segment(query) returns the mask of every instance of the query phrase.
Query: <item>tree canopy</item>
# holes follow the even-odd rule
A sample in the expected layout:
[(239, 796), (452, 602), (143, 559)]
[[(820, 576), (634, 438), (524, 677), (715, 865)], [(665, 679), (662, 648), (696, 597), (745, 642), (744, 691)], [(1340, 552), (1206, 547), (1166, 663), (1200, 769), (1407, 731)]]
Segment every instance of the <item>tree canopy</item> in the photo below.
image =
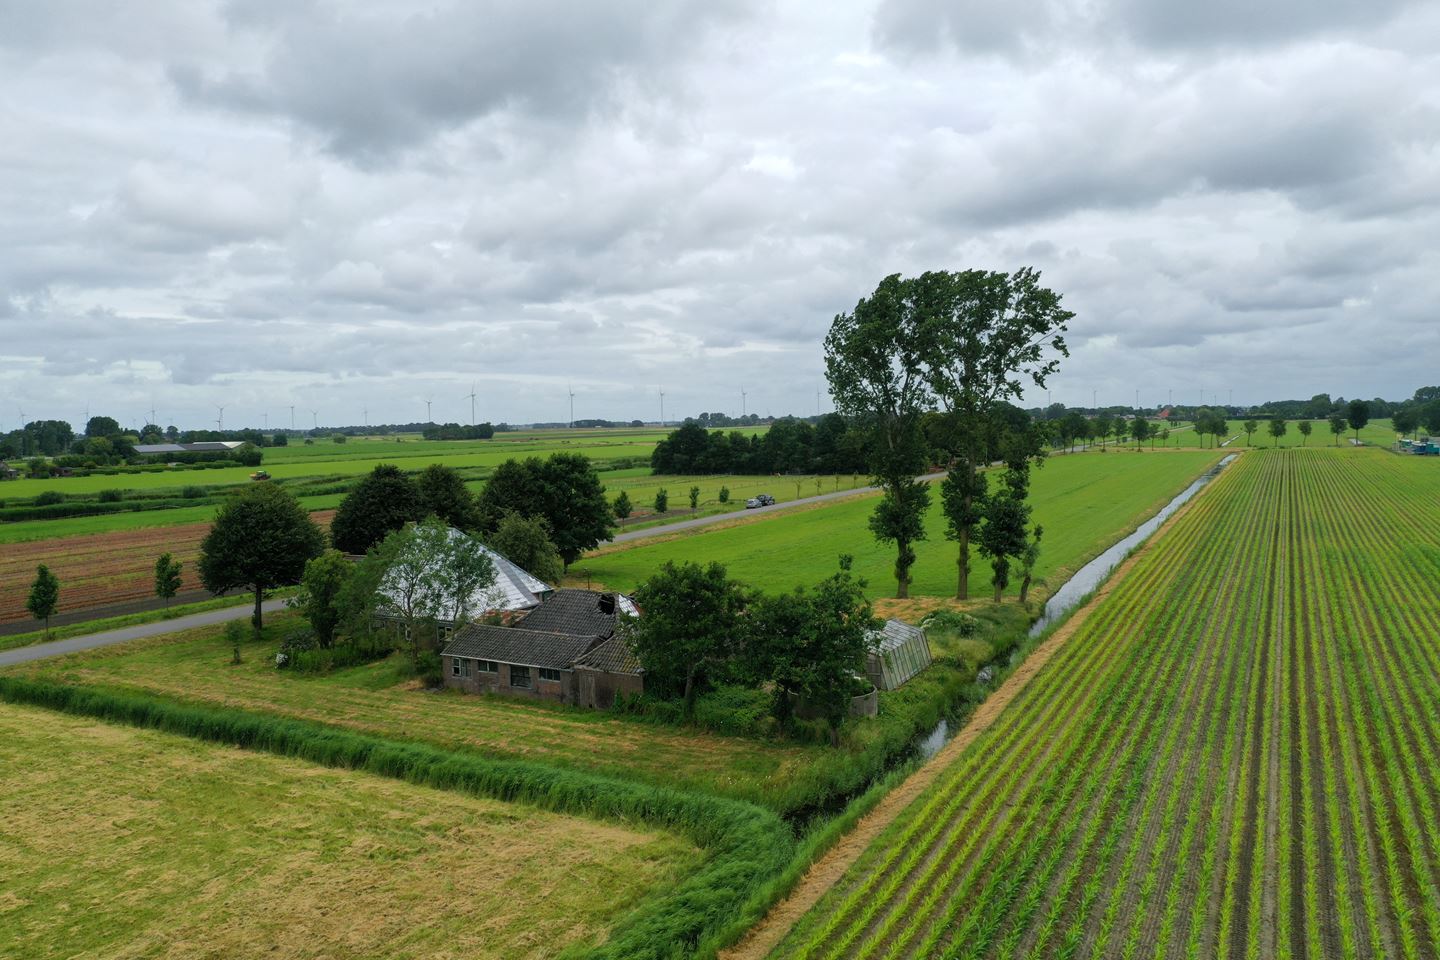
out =
[(354, 490), (341, 501), (331, 524), (331, 536), (335, 547), (347, 554), (363, 554), (380, 542), (390, 533), (421, 517), (421, 499), (416, 483), (394, 465), (380, 464), (361, 480)]
[(564, 572), (564, 564), (558, 550), (550, 539), (548, 524), (542, 516), (526, 517), (509, 511), (502, 518), (496, 530), (485, 536), (485, 543), (495, 551), (541, 580), (550, 584), (558, 583)]
[(437, 463), (427, 466), (416, 478), (415, 483), (419, 506), (419, 518), (435, 516), (448, 525), (461, 530), (473, 530), (479, 526), (479, 516), (476, 500), (467, 487), (465, 481), (454, 468)]
[(497, 468), (479, 498), (479, 511), (483, 530), (493, 534), (508, 511), (523, 517), (541, 517), (547, 522), (550, 536), (566, 567), (588, 550), (609, 539), (614, 529), (614, 515), (596, 471), (584, 455), (557, 453), (544, 460), (537, 457), (507, 461)]
[(220, 507), (210, 531), (202, 542), (198, 568), (202, 584), (213, 593), (222, 593), (232, 589), (244, 588), (253, 592), (255, 606), (252, 621), (257, 631), (262, 624), (261, 604), (265, 590), (300, 582), (307, 562), (323, 551), (323, 534), (294, 497), (282, 487), (267, 482), (243, 488)]

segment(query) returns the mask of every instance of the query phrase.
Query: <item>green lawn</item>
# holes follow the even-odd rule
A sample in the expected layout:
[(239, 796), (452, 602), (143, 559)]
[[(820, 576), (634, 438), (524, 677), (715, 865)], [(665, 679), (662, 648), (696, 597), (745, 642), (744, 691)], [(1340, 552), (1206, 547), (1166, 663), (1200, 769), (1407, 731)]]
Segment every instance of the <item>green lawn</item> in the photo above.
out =
[[(872, 597), (893, 595), (893, 549), (875, 542), (866, 525), (875, 503), (874, 495), (790, 514), (607, 551), (572, 566), (571, 574), (616, 589), (631, 589), (665, 561), (723, 562), (733, 576), (768, 590), (781, 590), (816, 582), (834, 571), (840, 554), (854, 555), (856, 572), (868, 580)], [(1170, 499), (1223, 454), (1217, 451), (1114, 451), (1055, 456), (1033, 473), (1032, 496), (1036, 519), (1045, 529), (1039, 576), (1057, 581), (1126, 533)], [(912, 595), (950, 596), (955, 590), (957, 548), (945, 535), (936, 486), (927, 523), (929, 540), (918, 545)], [(990, 571), (983, 559), (975, 556), (971, 579), (972, 596), (988, 596)]]
[(0, 848), (0, 956), (33, 958), (112, 957), (234, 958), (401, 957), (548, 957), (567, 944), (594, 942), (650, 892), (669, 888), (703, 858), (691, 843), (644, 828), (598, 822), (275, 756), (227, 748), (176, 735), (118, 726), (34, 708), (2, 705), (0, 714), (0, 803), (5, 827)]
[[(1283, 448), (1308, 446), (1313, 447), (1319, 446), (1332, 447), (1336, 445), (1336, 436), (1331, 432), (1328, 420), (1311, 421), (1313, 434), (1307, 439), (1301, 435), (1297, 427), (1298, 421), (1290, 420), (1287, 424), (1287, 433), (1278, 439), (1278, 447)], [(1383, 447), (1388, 447), (1394, 444), (1396, 437), (1391, 421), (1387, 419), (1373, 420), (1359, 432), (1359, 439), (1366, 444)], [(1249, 441), (1250, 446), (1272, 448), (1277, 442), (1269, 432), (1270, 419), (1256, 416), (1259, 426)], [(1243, 428), (1246, 419), (1228, 420), (1229, 436), (1239, 437), (1231, 443), (1231, 447), (1243, 447), (1248, 444)], [(1350, 446), (1350, 440), (1356, 436), (1356, 432), (1348, 428), (1338, 438), (1338, 446)], [(1426, 434), (1422, 428), (1421, 435)]]

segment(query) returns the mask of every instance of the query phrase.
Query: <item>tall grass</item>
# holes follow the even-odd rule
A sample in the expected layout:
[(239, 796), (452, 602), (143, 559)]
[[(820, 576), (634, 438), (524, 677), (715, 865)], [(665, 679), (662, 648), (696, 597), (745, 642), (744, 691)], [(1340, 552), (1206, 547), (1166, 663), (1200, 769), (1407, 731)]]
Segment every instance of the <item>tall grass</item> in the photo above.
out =
[(414, 784), (538, 807), (553, 812), (620, 822), (634, 822), (680, 834), (708, 852), (702, 865), (671, 889), (654, 893), (616, 927), (606, 944), (567, 952), (568, 957), (667, 958), (692, 955), (700, 942), (740, 917), (750, 891), (783, 871), (795, 843), (780, 818), (754, 805), (522, 762), (492, 760), (330, 728), (320, 724), (258, 715), (231, 708), (177, 704), (141, 695), (0, 676), (0, 699), (101, 719), (403, 780)]

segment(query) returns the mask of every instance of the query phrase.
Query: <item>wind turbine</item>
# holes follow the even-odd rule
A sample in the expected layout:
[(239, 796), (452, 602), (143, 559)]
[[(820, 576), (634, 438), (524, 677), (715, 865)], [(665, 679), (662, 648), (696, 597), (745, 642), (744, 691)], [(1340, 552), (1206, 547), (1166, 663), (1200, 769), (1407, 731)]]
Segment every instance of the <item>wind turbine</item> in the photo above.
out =
[(217, 432), (223, 432), (223, 419), (224, 405), (216, 405), (218, 411), (217, 428)]
[(368, 405), (362, 407), (362, 415), (364, 423), (368, 431)]
[(471, 407), (471, 425), (475, 426), (475, 400), (477, 395), (476, 392), (476, 383), (472, 381), (472, 389), (470, 393), (466, 395), (470, 399)]
[(152, 405), (150, 409), (150, 423), (158, 426), (158, 423), (155, 409), (152, 400)]
[(425, 402), (427, 410), (426, 415), (426, 423), (432, 423), (433, 421), (431, 415), (432, 398), (426, 398)]
[(818, 420), (820, 413), (820, 390), (817, 386), (815, 393), (816, 403), (816, 416)]
[(747, 414), (747, 399), (748, 395), (742, 384), (742, 386), (740, 391), (742, 396), (742, 420)]
[(295, 418), (295, 405), (289, 405), (290, 417), (291, 429), (293, 430), (295, 426), (294, 420)]
[(264, 429), (268, 431), (268, 412), (264, 412), (262, 415)]
[(313, 409), (312, 410), (312, 425), (314, 430), (318, 431), (318, 411)]
[(664, 407), (664, 403), (665, 393), (662, 387), (659, 390), (660, 412), (660, 424), (662, 428), (665, 426)]
[(575, 394), (573, 390), (573, 385), (567, 384), (567, 390), (569, 398), (569, 407), (570, 411), (569, 426), (572, 430), (574, 426), (574, 402)]

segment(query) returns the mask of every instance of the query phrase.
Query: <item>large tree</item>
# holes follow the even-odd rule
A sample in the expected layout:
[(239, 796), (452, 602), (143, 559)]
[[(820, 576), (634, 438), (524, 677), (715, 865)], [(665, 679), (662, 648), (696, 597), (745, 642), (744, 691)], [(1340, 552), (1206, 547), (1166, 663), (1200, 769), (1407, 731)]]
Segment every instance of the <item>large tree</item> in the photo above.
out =
[(474, 530), (479, 524), (475, 498), (468, 489), (464, 480), (454, 468), (436, 463), (425, 468), (415, 480), (420, 517), (435, 516), (448, 525), (461, 530)]
[(1421, 410), (1421, 422), (1432, 435), (1440, 435), (1440, 398), (1428, 402)]
[(1130, 423), (1130, 432), (1132, 437), (1136, 440), (1137, 446), (1137, 450), (1142, 448), (1143, 443), (1150, 435), (1150, 430), (1151, 424), (1145, 418), (1137, 416)]
[(402, 627), (402, 638), (414, 662), (418, 663), (422, 637), (438, 648), (441, 634), (433, 627), (441, 620), (458, 626), (485, 612), (479, 600), (496, 581), (495, 567), (479, 541), (432, 517), (389, 534), (361, 566), (369, 568), (356, 574), (362, 587), (372, 589), (373, 609), (397, 620)]
[(171, 553), (167, 552), (158, 557), (154, 569), (154, 587), (156, 595), (164, 600), (167, 608), (178, 592), (182, 584), (182, 562), (174, 558)]
[(981, 435), (996, 403), (1020, 399), (1028, 385), (1042, 388), (1068, 352), (1062, 335), (1074, 314), (1062, 308), (1060, 295), (1040, 285), (1038, 272), (1026, 267), (1011, 274), (973, 270), (956, 273), (934, 272), (917, 277), (915, 298), (919, 304), (921, 337), (927, 382), (935, 397), (955, 419), (947, 480), (954, 483), (958, 492), (945, 503), (956, 511), (948, 517), (958, 542), (957, 599), (969, 597), (970, 545), (978, 521), (972, 498), (977, 487), (974, 478), (986, 461)]
[(300, 582), (307, 562), (322, 553), (324, 536), (295, 498), (282, 487), (270, 482), (243, 487), (219, 509), (210, 531), (202, 542), (198, 568), (202, 584), (214, 594), (242, 587), (254, 593), (253, 627), (258, 631), (262, 624), (261, 604), (265, 590)]
[(392, 532), (422, 517), (420, 495), (414, 481), (394, 465), (380, 464), (361, 480), (354, 490), (341, 501), (331, 524), (331, 535), (334, 546), (346, 554), (363, 554)]
[(1243, 424), (1243, 429), (1246, 435), (1247, 441), (1247, 446), (1251, 446), (1253, 434), (1259, 429), (1260, 424), (1258, 420), (1253, 418), (1245, 420)]
[(1370, 405), (1365, 401), (1357, 399), (1348, 403), (1346, 420), (1350, 428), (1355, 431), (1355, 439), (1358, 444), (1359, 431), (1368, 424), (1370, 417)]
[(479, 509), (484, 531), (495, 532), (507, 511), (526, 517), (542, 517), (548, 525), (551, 537), (566, 568), (584, 553), (610, 537), (614, 529), (614, 515), (596, 471), (584, 455), (559, 453), (543, 461), (537, 457), (507, 461), (495, 471), (479, 499)]
[(1303, 419), (1297, 422), (1297, 429), (1302, 436), (1302, 446), (1307, 445), (1308, 438), (1311, 434), (1313, 429), (1313, 425), (1311, 421), (1307, 419)]
[(741, 616), (746, 604), (746, 594), (739, 584), (729, 579), (722, 564), (666, 563), (635, 590), (634, 597), (644, 616), (626, 621), (623, 627), (634, 653), (646, 670), (646, 687), (661, 694), (682, 695), (686, 716), (693, 715), (695, 699), (710, 673), (728, 667), (739, 648), (741, 637)]
[(910, 570), (915, 558), (913, 544), (925, 537), (924, 516), (929, 504), (929, 490), (914, 479), (927, 466), (927, 453), (920, 420), (931, 400), (924, 371), (926, 349), (921, 337), (923, 321), (916, 304), (915, 282), (896, 275), (885, 277), (870, 296), (859, 301), (851, 312), (835, 316), (825, 342), (825, 363), (830, 392), (838, 411), (865, 433), (869, 473), (884, 493), (869, 523), (877, 540), (896, 545), (896, 597), (908, 597)]
[(1396, 433), (1403, 436), (1415, 432), (1420, 424), (1420, 410), (1414, 406), (1405, 406), (1396, 410), (1392, 416), (1392, 426)]

